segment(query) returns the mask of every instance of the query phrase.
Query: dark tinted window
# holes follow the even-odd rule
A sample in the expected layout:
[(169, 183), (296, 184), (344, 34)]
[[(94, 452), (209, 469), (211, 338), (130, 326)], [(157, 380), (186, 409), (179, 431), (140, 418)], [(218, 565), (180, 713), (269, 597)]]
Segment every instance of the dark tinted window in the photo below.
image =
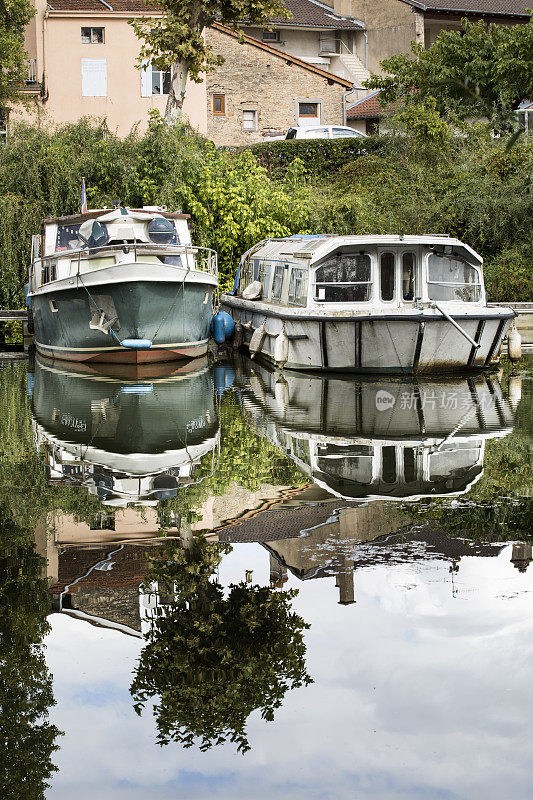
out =
[(395, 268), (395, 261), (393, 253), (382, 253), (380, 261), (380, 279), (381, 299), (385, 301), (390, 301), (394, 298)]

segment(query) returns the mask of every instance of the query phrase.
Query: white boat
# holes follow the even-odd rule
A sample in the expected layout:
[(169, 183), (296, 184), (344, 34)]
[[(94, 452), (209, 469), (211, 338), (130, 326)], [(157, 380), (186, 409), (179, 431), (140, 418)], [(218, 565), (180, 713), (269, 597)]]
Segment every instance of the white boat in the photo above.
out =
[(72, 361), (128, 363), (145, 363), (201, 356), (206, 353), (212, 312), (212, 300), (218, 284), (216, 255), (212, 250), (192, 246), (186, 215), (168, 212), (162, 209), (117, 209), (92, 211), (71, 216), (43, 220), (40, 234), (33, 237), (28, 297), (33, 317), (36, 349), (44, 356)]
[(516, 313), (510, 308), (488, 308), (484, 286), (481, 257), (472, 248), (455, 238), (443, 235), (403, 236), (381, 236), (298, 235), (286, 238), (265, 240), (247, 251), (242, 257), (232, 293), (222, 295), (221, 308), (233, 317), (239, 337), (252, 354), (280, 367), (348, 372), (417, 374), (479, 369), (497, 364), (503, 339)]

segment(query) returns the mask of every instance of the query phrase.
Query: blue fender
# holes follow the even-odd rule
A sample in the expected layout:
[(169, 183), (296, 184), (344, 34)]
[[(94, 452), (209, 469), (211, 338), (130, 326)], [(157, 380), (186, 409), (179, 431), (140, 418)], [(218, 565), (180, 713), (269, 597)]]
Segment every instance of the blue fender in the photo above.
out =
[(235, 329), (235, 323), (231, 316), (226, 311), (219, 311), (212, 317), (211, 324), (211, 330), (213, 338), (219, 346), (232, 337)]

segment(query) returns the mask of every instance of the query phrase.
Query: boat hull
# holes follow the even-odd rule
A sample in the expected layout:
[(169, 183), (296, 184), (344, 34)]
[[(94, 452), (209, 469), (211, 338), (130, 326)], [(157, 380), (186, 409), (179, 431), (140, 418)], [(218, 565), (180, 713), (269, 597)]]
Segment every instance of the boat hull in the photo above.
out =
[[(81, 362), (130, 363), (139, 364), (191, 358), (204, 355), (207, 349), (213, 297), (215, 285), (205, 282), (136, 281), (90, 285), (90, 294), (84, 286), (35, 294), (32, 299), (36, 349), (42, 354), (50, 358)], [(120, 342), (127, 339), (147, 339), (153, 342), (149, 349), (132, 349), (122, 346)], [(94, 327), (99, 317), (98, 309), (104, 310), (106, 321), (116, 318), (112, 326), (114, 334)]]
[(243, 334), (243, 346), (248, 349), (253, 332), (265, 323), (266, 335), (257, 356), (272, 364), (276, 364), (274, 352), (276, 338), (283, 329), (289, 340), (288, 360), (284, 365), (286, 369), (360, 373), (421, 374), (451, 373), (463, 370), (473, 370), (496, 366), (502, 342), (515, 315), (511, 309), (479, 309), (467, 314), (451, 314), (468, 335), (480, 345), (477, 349), (446, 319), (436, 311), (430, 310), (416, 313), (339, 315), (335, 316), (289, 313), (273, 310), (263, 305), (223, 295), (221, 307), (244, 325)]

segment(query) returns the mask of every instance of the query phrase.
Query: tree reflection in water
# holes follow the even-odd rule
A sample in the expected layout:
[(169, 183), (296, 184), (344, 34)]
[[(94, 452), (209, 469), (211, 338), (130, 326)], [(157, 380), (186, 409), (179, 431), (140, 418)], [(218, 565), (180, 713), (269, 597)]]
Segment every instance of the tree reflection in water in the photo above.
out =
[(3, 754), (0, 769), (0, 796), (5, 800), (43, 800), (50, 776), (57, 769), (51, 762), (52, 753), (59, 749), (55, 741), (60, 731), (48, 721), (48, 709), (55, 704), (52, 687), (52, 677), (47, 668), (43, 650), (42, 639), (49, 629), (46, 616), (50, 609), (45, 580), (41, 577), (43, 562), (23, 530), (14, 523), (9, 503), (0, 502), (0, 738)]
[(265, 720), (272, 720), (287, 691), (313, 682), (306, 670), (303, 631), (309, 627), (300, 616), (292, 612), (290, 602), (297, 592), (276, 590), (243, 582), (231, 585), (226, 592), (213, 576), (226, 548), (222, 545), (207, 543), (204, 538), (193, 538), (185, 549), (175, 541), (167, 543), (151, 566), (147, 579), (165, 605), (160, 603), (155, 611), (147, 643), (142, 652), (131, 689), (136, 711), (140, 714), (147, 700), (157, 697), (154, 708), (160, 745), (175, 741), (187, 747), (197, 744), (202, 751), (231, 740), (243, 754), (250, 749), (246, 731), (246, 719), (257, 708)]

